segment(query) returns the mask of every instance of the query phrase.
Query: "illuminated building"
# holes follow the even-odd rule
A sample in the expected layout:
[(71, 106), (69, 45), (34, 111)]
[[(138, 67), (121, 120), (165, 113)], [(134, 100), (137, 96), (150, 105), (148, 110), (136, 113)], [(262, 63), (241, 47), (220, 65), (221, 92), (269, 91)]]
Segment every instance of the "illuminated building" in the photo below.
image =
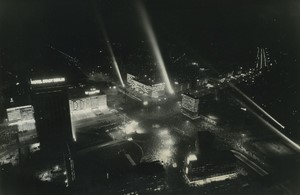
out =
[(82, 110), (102, 110), (107, 109), (106, 100), (106, 95), (104, 94), (101, 95), (95, 95), (88, 97), (84, 97), (76, 99), (73, 99), (69, 100), (70, 105), (70, 109), (71, 113)]
[[(214, 182), (223, 181), (227, 179), (233, 179), (238, 176), (237, 167), (236, 163), (237, 163), (236, 159), (231, 152), (227, 151), (215, 151), (209, 155), (197, 157), (193, 155), (194, 156), (188, 155), (186, 162), (185, 171), (184, 169), (185, 174), (184, 176), (188, 184), (192, 186), (199, 186)], [(196, 160), (200, 158), (202, 160)]]
[(30, 81), (31, 85), (31, 94), (32, 104), (34, 108), (34, 116), (36, 123), (37, 132), (41, 146), (41, 148), (54, 149), (60, 146), (66, 142), (70, 142), (73, 140), (69, 107), (69, 101), (68, 97), (67, 86), (65, 82), (65, 78), (48, 78), (46, 79), (38, 79)]
[(83, 93), (85, 94), (71, 94), (70, 101), (69, 99), (70, 110), (71, 114), (77, 111), (88, 110), (90, 111), (95, 110), (103, 110), (107, 109), (107, 101), (106, 94), (100, 92), (100, 90), (93, 88), (89, 90), (87, 90)]
[(22, 120), (32, 120), (33, 118), (33, 112), (34, 114), (33, 107), (30, 105), (25, 105), (27, 106), (22, 106), (18, 107), (8, 108), (7, 111), (8, 120), (10, 123), (15, 122)]
[[(182, 94), (182, 105), (181, 112), (186, 116), (192, 119), (195, 119), (200, 118), (210, 123), (215, 125), (219, 123), (220, 123), (220, 121), (218, 117), (214, 115), (211, 114), (212, 111), (217, 112), (219, 108), (219, 104), (216, 100), (216, 95), (214, 94), (207, 94), (201, 95), (201, 90), (200, 93), (186, 93)], [(213, 109), (211, 105), (214, 105), (214, 109)]]
[(16, 125), (18, 125), (18, 131), (21, 132), (27, 130), (35, 130), (35, 126), (34, 113), (33, 107), (31, 105), (28, 105), (24, 106), (8, 108), (6, 109), (7, 113), (8, 120), (9, 122), (9, 126)]
[(186, 159), (185, 174), (186, 181), (190, 185), (204, 185), (208, 183), (226, 180), (227, 179), (231, 179), (236, 178), (238, 174), (237, 167), (237, 160), (231, 151), (225, 150), (218, 150), (215, 144), (215, 137), (211, 132), (207, 131), (199, 131), (197, 134), (197, 138), (195, 142), (196, 150), (196, 154), (189, 154)]
[(103, 91), (95, 88), (92, 88), (88, 90), (76, 89), (70, 91), (69, 101), (69, 105), (72, 123), (73, 137), (76, 142), (76, 124), (82, 120), (95, 117), (98, 115), (106, 113), (108, 111), (107, 102), (107, 98), (106, 94), (102, 92)]
[(182, 94), (182, 113), (192, 119), (195, 119), (199, 117), (199, 112), (198, 114), (199, 108), (199, 98), (196, 96), (188, 94)]
[(135, 96), (141, 99), (141, 100), (145, 100), (160, 101), (165, 100), (166, 90), (165, 83), (155, 83), (155, 81), (151, 80), (151, 78), (146, 79), (142, 79), (135, 76), (127, 73), (127, 90), (133, 94)]

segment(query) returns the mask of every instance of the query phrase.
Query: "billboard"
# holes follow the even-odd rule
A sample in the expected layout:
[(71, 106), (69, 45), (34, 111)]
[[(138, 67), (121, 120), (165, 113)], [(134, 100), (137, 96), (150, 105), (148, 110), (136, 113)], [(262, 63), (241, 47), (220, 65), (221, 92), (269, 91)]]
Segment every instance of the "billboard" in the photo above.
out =
[(165, 83), (161, 83), (152, 85), (147, 85), (140, 82), (135, 79), (135, 76), (132, 75), (127, 73), (127, 83), (131, 89), (138, 93), (139, 94), (154, 98), (157, 98), (161, 96), (165, 95)]
[(106, 99), (106, 95), (96, 95), (98, 96), (93, 96), (82, 98), (69, 100), (70, 107), (70, 111), (72, 112), (75, 111), (93, 109), (106, 109), (107, 107)]
[(9, 108), (7, 110), (7, 114), (9, 122), (14, 122), (21, 121), (30, 120), (34, 119), (34, 111), (32, 106), (31, 105), (27, 105), (25, 106)]
[(182, 97), (182, 107), (192, 112), (198, 112), (199, 100), (200, 99), (194, 98), (193, 97), (183, 94)]

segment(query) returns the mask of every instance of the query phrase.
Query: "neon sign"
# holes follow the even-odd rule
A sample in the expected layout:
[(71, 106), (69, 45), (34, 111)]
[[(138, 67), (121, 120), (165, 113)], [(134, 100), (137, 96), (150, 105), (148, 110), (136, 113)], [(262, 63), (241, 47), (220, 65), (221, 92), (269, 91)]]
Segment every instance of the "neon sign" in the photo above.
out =
[(34, 80), (30, 80), (31, 84), (35, 85), (42, 84), (57, 83), (66, 81), (64, 80), (66, 79), (62, 77), (60, 78), (56, 78), (44, 79)]

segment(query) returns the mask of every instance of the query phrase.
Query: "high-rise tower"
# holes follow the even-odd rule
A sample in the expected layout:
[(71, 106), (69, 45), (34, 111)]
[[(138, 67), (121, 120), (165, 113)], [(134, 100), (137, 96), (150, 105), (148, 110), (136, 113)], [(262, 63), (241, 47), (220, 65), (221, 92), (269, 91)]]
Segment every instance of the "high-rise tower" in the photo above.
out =
[(61, 77), (55, 77), (57, 78), (37, 79), (30, 79), (31, 89), (31, 94), (32, 104), (34, 108), (34, 116), (35, 118), (37, 131), (41, 146), (41, 148), (52, 149), (56, 149), (69, 142), (69, 143), (73, 141), (71, 122), (70, 115), (68, 93), (67, 91), (68, 87), (65, 82), (65, 78)]

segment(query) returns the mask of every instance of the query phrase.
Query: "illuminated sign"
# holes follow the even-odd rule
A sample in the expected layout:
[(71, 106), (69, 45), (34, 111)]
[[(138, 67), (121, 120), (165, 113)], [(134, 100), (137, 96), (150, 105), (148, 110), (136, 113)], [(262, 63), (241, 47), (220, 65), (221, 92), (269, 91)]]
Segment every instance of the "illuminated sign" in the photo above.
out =
[(75, 111), (93, 109), (105, 109), (107, 108), (106, 95), (100, 95), (96, 96), (93, 96), (84, 98), (69, 100), (70, 107), (70, 111), (72, 112)]
[(29, 81), (32, 82), (30, 83), (34, 85), (43, 84), (55, 83), (64, 82), (65, 80), (66, 79), (62, 77), (60, 78), (55, 78), (45, 79), (33, 80)]
[(98, 90), (92, 89), (94, 90), (86, 91), (85, 92), (86, 95), (90, 95), (99, 94), (100, 92), (100, 90)]
[(165, 95), (165, 83), (161, 83), (152, 85), (146, 85), (140, 82), (135, 80), (135, 76), (131, 75), (132, 74), (127, 74), (127, 82), (130, 88), (136, 92), (142, 94), (140, 95), (145, 95), (153, 98), (157, 98), (161, 96)]
[(12, 122), (30, 120), (34, 119), (34, 115), (33, 117), (34, 112), (33, 107), (31, 105), (27, 105), (27, 106), (16, 107), (10, 108), (7, 109), (7, 114), (9, 122)]
[(184, 94), (182, 96), (182, 107), (190, 111), (194, 112), (198, 112), (199, 99), (196, 99)]

